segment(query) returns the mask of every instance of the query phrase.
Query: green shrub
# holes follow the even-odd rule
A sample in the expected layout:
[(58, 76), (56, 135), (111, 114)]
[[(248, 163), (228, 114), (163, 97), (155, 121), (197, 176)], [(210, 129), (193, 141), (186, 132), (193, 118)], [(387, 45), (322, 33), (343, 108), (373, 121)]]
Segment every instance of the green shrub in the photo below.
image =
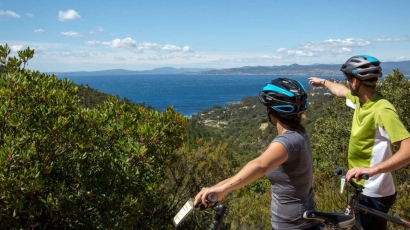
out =
[[(174, 150), (180, 147), (185, 139), (184, 131), (188, 119), (169, 108), (162, 112), (126, 103), (111, 96), (102, 104), (90, 109), (82, 107), (78, 96), (78, 87), (68, 80), (58, 80), (56, 76), (51, 76), (19, 67), (27, 62), (30, 52), (21, 52), (17, 58), (2, 57), (9, 71), (1, 75), (0, 86), (0, 229), (68, 229), (132, 229), (135, 224), (144, 223), (143, 228), (154, 229), (162, 226), (162, 216), (152, 207), (161, 206), (160, 202), (165, 195), (161, 186), (165, 173), (165, 166), (172, 163), (176, 158)], [(7, 49), (7, 46), (0, 46), (0, 51)]]

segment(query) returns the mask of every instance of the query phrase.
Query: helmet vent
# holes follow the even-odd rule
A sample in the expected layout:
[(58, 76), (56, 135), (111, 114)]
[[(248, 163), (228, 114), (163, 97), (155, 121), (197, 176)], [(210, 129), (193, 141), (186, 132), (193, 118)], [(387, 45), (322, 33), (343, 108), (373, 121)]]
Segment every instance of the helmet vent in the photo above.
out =
[(370, 68), (371, 65), (367, 64), (365, 65), (360, 66), (360, 68), (361, 68), (365, 69)]

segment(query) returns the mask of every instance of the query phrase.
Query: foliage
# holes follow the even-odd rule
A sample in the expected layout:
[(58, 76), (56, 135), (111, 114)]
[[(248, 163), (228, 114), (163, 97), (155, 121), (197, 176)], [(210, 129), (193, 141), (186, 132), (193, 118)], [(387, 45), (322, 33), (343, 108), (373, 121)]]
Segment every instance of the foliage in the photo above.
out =
[(7, 72), (7, 70), (5, 66), (5, 65), (0, 63), (0, 75), (3, 73)]
[[(256, 97), (248, 97), (225, 108), (215, 106), (187, 119), (170, 108), (160, 112), (149, 106), (99, 92), (86, 86), (74, 84), (66, 79), (58, 81), (57, 77), (26, 69), (28, 62), (34, 55), (34, 51), (29, 48), (18, 53), (18, 57), (9, 57), (10, 50), (7, 45), (0, 47), (0, 186), (0, 229), (174, 229), (171, 220), (178, 210), (204, 186), (209, 186), (233, 175), (250, 160), (258, 156), (276, 135), (276, 129), (267, 122), (266, 111)], [(347, 167), (346, 153), (350, 133), (352, 110), (346, 107), (343, 100), (324, 95), (325, 89), (309, 89), (309, 108), (305, 114), (303, 122), (310, 137), (314, 154), (314, 187), (317, 209), (324, 211), (343, 211), (347, 197), (335, 196), (330, 175), (337, 166)], [(223, 201), (231, 209), (224, 225), (230, 229), (266, 229), (270, 224), (270, 181), (261, 179), (244, 188), (227, 195)], [(383, 95), (395, 106), (400, 118), (409, 130), (410, 88), (408, 80), (396, 69), (393, 74), (387, 76), (378, 86)], [(390, 213), (406, 218), (410, 211), (409, 196), (410, 170), (408, 166), (398, 171), (398, 198)], [(194, 212), (196, 216), (190, 216), (177, 228), (182, 229), (207, 229), (214, 214)]]
[[(250, 160), (261, 154), (270, 142), (276, 135), (276, 128), (267, 123), (266, 112), (266, 108), (258, 101), (257, 97), (247, 97), (239, 102), (230, 104), (225, 108), (215, 106), (206, 110), (192, 117), (187, 128), (187, 134), (192, 143), (196, 141), (190, 138), (201, 137), (207, 139), (217, 138), (228, 143), (229, 148), (233, 153), (235, 158), (239, 163), (236, 172)], [(270, 202), (271, 196), (270, 183), (265, 177), (239, 190), (234, 192), (225, 198), (222, 203), (228, 202), (230, 210), (229, 214), (224, 223), (232, 229), (266, 229), (266, 226), (270, 226)], [(322, 89), (308, 89), (309, 93), (315, 95), (309, 99), (311, 109), (307, 110), (315, 113), (309, 113), (304, 117), (303, 121), (306, 126), (307, 130), (313, 130), (314, 120), (323, 115), (325, 104), (330, 104), (328, 97), (323, 95), (326, 91)], [(209, 219), (198, 219), (208, 224), (211, 223)], [(221, 173), (221, 170), (214, 170), (210, 169), (214, 174)], [(219, 182), (219, 180), (213, 180), (211, 184)], [(234, 174), (228, 174), (225, 178), (232, 176)], [(190, 179), (192, 174), (186, 174)]]
[[(329, 184), (329, 175), (335, 169), (340, 166), (347, 168), (347, 158), (346, 158), (350, 134), (351, 122), (353, 110), (344, 105), (345, 100), (339, 99), (334, 99), (333, 104), (327, 108), (327, 112), (325, 116), (316, 120), (315, 127), (315, 132), (312, 136), (313, 148), (315, 156), (315, 178), (314, 187), (318, 209), (325, 211), (334, 211), (341, 207), (346, 201), (346, 197), (335, 197), (332, 193), (333, 188)], [(378, 84), (379, 91), (394, 105), (401, 120), (409, 131), (410, 118), (408, 112), (410, 108), (409, 99), (410, 101), (410, 85), (408, 80), (398, 70), (394, 70), (394, 73), (385, 77), (385, 79)], [(409, 166), (397, 171), (396, 173), (398, 181), (397, 201), (391, 210), (391, 213), (399, 216), (406, 217), (405, 215), (410, 212), (410, 205), (407, 201), (409, 200), (408, 185), (410, 181), (410, 173)], [(395, 227), (389, 223), (393, 229)], [(337, 208), (334, 204), (338, 204)]]
[[(187, 200), (194, 197), (202, 187), (210, 186), (231, 176), (236, 172), (237, 164), (232, 154), (226, 143), (220, 142), (214, 139), (205, 140), (203, 139), (197, 139), (197, 149), (192, 149), (186, 146), (177, 151), (179, 157), (177, 162), (169, 166), (167, 170), (167, 177), (164, 188), (169, 195), (166, 203), (170, 204), (169, 210), (174, 210), (174, 212), (168, 212), (166, 216), (169, 221), (168, 229), (172, 229), (171, 220)], [(202, 212), (195, 212), (196, 218), (192, 216), (188, 217), (177, 229), (208, 229), (213, 215), (208, 215)], [(232, 196), (228, 195), (223, 202), (229, 206)], [(198, 219), (202, 221), (197, 222)]]
[[(314, 190), (317, 209), (323, 211), (343, 211), (349, 197), (337, 195), (339, 180), (330, 178), (331, 173), (339, 166), (347, 167), (347, 153), (353, 110), (345, 106), (345, 100), (325, 95), (327, 91), (322, 88), (309, 89), (309, 108), (306, 112), (303, 121), (311, 140), (314, 157)], [(248, 160), (257, 156), (276, 134), (273, 127), (269, 125), (265, 129), (261, 129), (262, 125), (267, 125), (265, 111), (256, 97), (248, 97), (238, 103), (234, 103), (224, 108), (216, 107), (206, 110), (190, 119), (190, 127), (193, 123), (203, 131), (198, 133), (206, 133), (207, 137), (217, 136), (223, 141), (227, 141), (229, 148), (233, 149), (240, 166), (244, 165)], [(260, 192), (257, 188), (268, 188), (269, 184), (265, 184), (264, 180), (259, 180), (234, 194), (230, 214), (233, 218), (228, 220), (231, 229), (262, 229), (267, 226), (266, 219), (270, 212), (269, 208), (270, 190)], [(393, 74), (385, 77), (378, 86), (382, 94), (395, 106), (400, 118), (409, 131), (410, 90), (409, 81), (396, 69)], [(409, 166), (397, 171), (399, 186), (397, 200), (390, 213), (406, 218), (410, 210), (409, 198), (410, 171)], [(338, 82), (342, 83), (341, 79), (331, 79)], [(347, 187), (348, 194), (352, 194), (349, 187)]]
[[(109, 96), (105, 102), (91, 109), (82, 107), (78, 94), (78, 87), (68, 80), (59, 80), (55, 77), (22, 68), (18, 65), (25, 65), (30, 58), (31, 52), (20, 52), (18, 58), (9, 58), (3, 55), (1, 60), (6, 60), (7, 73), (2, 74), (0, 80), (0, 164), (0, 182), (2, 190), (0, 196), (0, 229), (68, 229), (133, 229), (150, 229), (161, 228), (166, 220), (161, 216), (165, 211), (151, 207), (159, 207), (166, 196), (162, 186), (166, 171), (166, 167), (177, 159), (174, 153), (184, 142), (187, 119), (170, 108), (160, 112), (124, 102)], [(0, 50), (4, 52), (5, 46), (0, 46)]]
[[(410, 82), (399, 70), (395, 69), (393, 73), (386, 76), (383, 82), (379, 85), (381, 93), (394, 105), (401, 121), (402, 121), (406, 128), (406, 129), (410, 131), (410, 117), (409, 113), (410, 109)], [(410, 199), (410, 165), (407, 166), (397, 171), (396, 172), (397, 179), (398, 183), (397, 194), (397, 199), (395, 203), (390, 212), (394, 215), (405, 218), (409, 219), (410, 207), (410, 203), (408, 202)], [(393, 228), (398, 227), (389, 223), (390, 227)]]

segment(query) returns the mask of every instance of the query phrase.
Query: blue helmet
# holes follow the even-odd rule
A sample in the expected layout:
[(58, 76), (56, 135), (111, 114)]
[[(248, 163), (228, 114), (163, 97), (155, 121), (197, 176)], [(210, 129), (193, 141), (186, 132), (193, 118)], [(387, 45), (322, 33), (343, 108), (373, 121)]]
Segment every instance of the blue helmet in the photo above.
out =
[(371, 56), (365, 55), (357, 55), (348, 59), (345, 64), (343, 64), (340, 70), (344, 73), (345, 76), (350, 77), (354, 77), (362, 81), (369, 81), (369, 80), (375, 84), (378, 78), (382, 77), (382, 69), (380, 66), (380, 61), (377, 59)]
[(277, 78), (268, 83), (259, 94), (258, 98), (261, 103), (268, 107), (272, 108), (280, 114), (285, 115), (299, 114), (308, 108), (308, 104), (307, 93), (303, 85), (299, 81), (287, 78)]

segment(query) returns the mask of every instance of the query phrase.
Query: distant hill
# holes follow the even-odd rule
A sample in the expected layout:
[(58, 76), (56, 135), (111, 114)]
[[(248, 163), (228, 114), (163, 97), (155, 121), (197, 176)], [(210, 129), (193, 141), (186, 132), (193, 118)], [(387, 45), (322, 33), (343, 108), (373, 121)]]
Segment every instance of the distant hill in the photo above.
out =
[(99, 71), (86, 71), (64, 72), (49, 72), (49, 74), (53, 74), (57, 75), (61, 74), (68, 75), (125, 75), (146, 74), (174, 74), (195, 73), (205, 71), (212, 70), (212, 68), (179, 68), (167, 67), (163, 67), (161, 68), (155, 68), (151, 70), (145, 70), (139, 71), (120, 69), (105, 70)]
[[(320, 76), (340, 76), (341, 74), (340, 70), (341, 64), (319, 64), (305, 65), (294, 64), (290, 65), (270, 66), (247, 66), (235, 68), (222, 69), (202, 68), (179, 68), (167, 67), (157, 68), (150, 70), (135, 71), (122, 69), (117, 69), (98, 71), (88, 71), (66, 72), (62, 73), (56, 72), (49, 73), (57, 75), (61, 74), (68, 75), (125, 75), (148, 74), (181, 74), (204, 75), (297, 75)], [(393, 69), (399, 69), (399, 71), (405, 75), (410, 75), (410, 61), (402, 61), (400, 62), (382, 62), (383, 74), (385, 75), (393, 73)]]
[[(202, 71), (197, 74), (210, 74), (219, 75), (217, 74), (238, 75), (244, 74), (255, 75), (259, 74), (262, 75), (300, 75), (323, 76), (340, 76), (341, 74), (340, 70), (341, 64), (317, 64), (307, 65), (291, 64), (293, 65), (269, 66), (248, 66), (236, 68)], [(410, 61), (402, 61), (400, 62), (382, 62), (381, 66), (383, 70), (383, 74), (385, 75), (393, 73), (393, 69), (399, 69), (399, 71), (405, 75), (410, 75)]]

